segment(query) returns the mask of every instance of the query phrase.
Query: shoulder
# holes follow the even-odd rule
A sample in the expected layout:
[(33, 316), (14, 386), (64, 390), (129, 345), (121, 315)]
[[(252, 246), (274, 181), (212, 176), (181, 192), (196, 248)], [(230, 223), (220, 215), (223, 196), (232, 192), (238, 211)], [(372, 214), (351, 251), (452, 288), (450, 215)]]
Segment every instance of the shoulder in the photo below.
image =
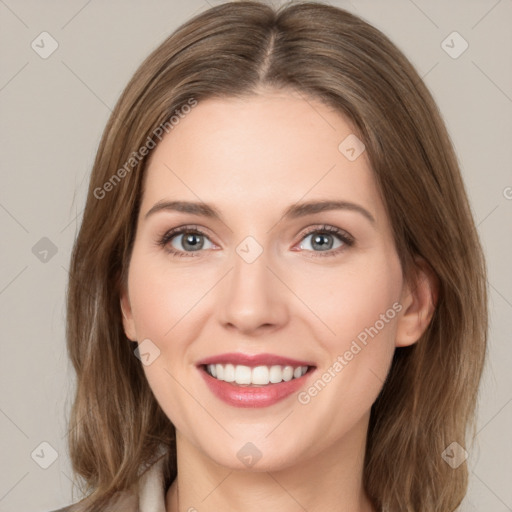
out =
[[(166, 490), (164, 484), (164, 480), (163, 469), (167, 459), (161, 455), (157, 460), (145, 468), (144, 472), (140, 475), (137, 484), (134, 489), (122, 491), (103, 512), (115, 512), (151, 512), (157, 510), (165, 510), (165, 500)], [(50, 512), (78, 512), (84, 509), (82, 501)]]

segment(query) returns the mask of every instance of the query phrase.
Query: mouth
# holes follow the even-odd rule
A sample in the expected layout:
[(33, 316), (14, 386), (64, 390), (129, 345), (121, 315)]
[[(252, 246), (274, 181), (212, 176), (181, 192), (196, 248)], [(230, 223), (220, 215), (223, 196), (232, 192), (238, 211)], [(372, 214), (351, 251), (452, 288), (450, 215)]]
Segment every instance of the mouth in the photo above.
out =
[(249, 355), (237, 353), (216, 356), (200, 361), (197, 366), (210, 391), (217, 397), (230, 405), (238, 407), (263, 407), (277, 403), (300, 389), (317, 367), (309, 361), (300, 361), (270, 354)]

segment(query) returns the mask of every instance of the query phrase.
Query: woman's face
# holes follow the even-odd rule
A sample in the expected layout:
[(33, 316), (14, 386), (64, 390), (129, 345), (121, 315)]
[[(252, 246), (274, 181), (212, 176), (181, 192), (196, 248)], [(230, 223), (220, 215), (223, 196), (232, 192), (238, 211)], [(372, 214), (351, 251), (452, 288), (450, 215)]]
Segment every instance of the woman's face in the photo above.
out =
[(251, 466), (257, 460), (256, 470), (278, 469), (304, 461), (338, 445), (363, 447), (369, 413), (386, 377), (396, 345), (412, 343), (401, 327), (410, 298), (393, 241), (390, 223), (364, 151), (350, 124), (339, 114), (319, 102), (287, 92), (268, 92), (243, 99), (206, 99), (181, 118), (152, 153), (147, 172), (129, 272), (127, 292), (122, 297), (126, 336), (138, 342), (145, 373), (154, 395), (182, 438), (206, 458), (233, 469)]

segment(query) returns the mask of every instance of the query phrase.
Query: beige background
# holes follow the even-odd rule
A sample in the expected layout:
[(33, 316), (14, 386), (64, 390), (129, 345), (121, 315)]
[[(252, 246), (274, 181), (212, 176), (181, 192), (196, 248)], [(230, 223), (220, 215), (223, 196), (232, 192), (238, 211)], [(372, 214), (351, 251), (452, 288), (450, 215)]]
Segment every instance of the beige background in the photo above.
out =
[[(0, 203), (1, 254), (0, 283), (1, 345), (0, 370), (0, 512), (34, 512), (50, 510), (71, 503), (71, 473), (66, 444), (66, 419), (72, 395), (73, 375), (64, 349), (65, 288), (71, 247), (81, 216), (89, 172), (104, 125), (122, 89), (143, 58), (182, 22), (217, 2), (206, 0), (101, 1), (97, 0), (46, 1), (0, 0), (0, 117), (2, 145)], [(424, 77), (444, 115), (458, 154), (478, 227), (487, 254), (489, 271), (491, 322), (489, 358), (481, 394), (476, 445), (470, 452), (471, 487), (461, 511), (499, 512), (512, 511), (512, 371), (512, 284), (510, 267), (512, 251), (512, 0), (391, 0), (354, 0), (350, 2), (331, 0), (331, 4), (347, 8), (381, 29), (403, 50)], [(455, 30), (470, 44), (467, 50), (455, 60), (446, 53), (440, 43)], [(30, 45), (45, 30), (59, 43), (56, 51), (44, 60)], [(52, 449), (41, 442), (48, 442), (58, 457), (46, 470), (39, 466), (51, 463)], [(49, 249), (44, 263), (42, 249)], [(455, 51), (463, 41), (455, 40)], [(46, 38), (45, 51), (52, 47)]]

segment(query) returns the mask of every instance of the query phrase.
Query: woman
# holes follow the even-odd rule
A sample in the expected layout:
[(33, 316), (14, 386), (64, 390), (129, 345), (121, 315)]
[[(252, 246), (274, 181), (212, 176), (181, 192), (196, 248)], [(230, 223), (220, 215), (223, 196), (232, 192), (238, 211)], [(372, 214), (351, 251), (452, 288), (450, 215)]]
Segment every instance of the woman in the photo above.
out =
[(347, 11), (317, 3), (293, 3), (276, 10), (259, 2), (238, 2), (215, 6), (184, 24), (145, 60), (125, 89), (106, 128), (93, 169), (83, 221), (72, 255), (68, 299), (68, 350), (77, 373), (77, 390), (71, 417), (69, 439), (72, 464), (89, 496), (68, 510), (215, 511), (294, 510), (445, 512), (457, 509), (467, 489), (466, 430), (472, 423), (485, 349), (487, 326), (485, 264), (453, 148), (433, 99), (411, 64), (383, 34)]

